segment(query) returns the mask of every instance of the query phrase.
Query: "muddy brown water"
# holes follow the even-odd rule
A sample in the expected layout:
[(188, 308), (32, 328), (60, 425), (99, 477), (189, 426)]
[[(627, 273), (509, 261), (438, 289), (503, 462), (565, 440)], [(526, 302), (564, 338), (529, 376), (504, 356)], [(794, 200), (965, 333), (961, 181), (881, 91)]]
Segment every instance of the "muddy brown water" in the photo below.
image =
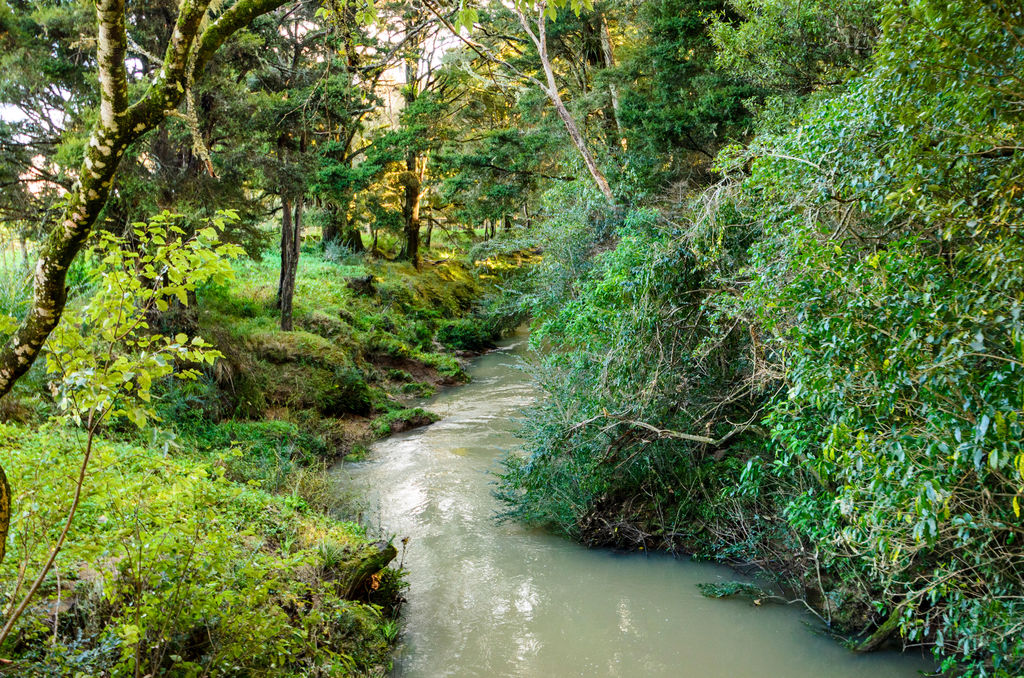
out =
[(737, 579), (728, 568), (665, 556), (589, 550), (557, 536), (494, 520), (499, 505), (492, 495), (494, 476), (500, 458), (517, 447), (517, 419), (537, 394), (527, 374), (519, 368), (526, 337), (521, 334), (496, 351), (474, 361), (471, 384), (445, 390), (423, 404), (445, 418), (429, 427), (401, 434), (375, 444), (366, 462), (345, 465), (336, 471), (344, 484), (371, 498), (368, 520), (390, 534), (410, 539), (404, 558), (409, 584), (394, 675), (411, 678), (470, 677), (558, 678), (574, 676), (715, 678), (910, 678), (931, 667), (920, 655), (885, 653), (857, 656), (821, 633), (813, 618), (791, 607), (755, 606), (740, 600), (709, 600), (700, 595), (697, 583)]

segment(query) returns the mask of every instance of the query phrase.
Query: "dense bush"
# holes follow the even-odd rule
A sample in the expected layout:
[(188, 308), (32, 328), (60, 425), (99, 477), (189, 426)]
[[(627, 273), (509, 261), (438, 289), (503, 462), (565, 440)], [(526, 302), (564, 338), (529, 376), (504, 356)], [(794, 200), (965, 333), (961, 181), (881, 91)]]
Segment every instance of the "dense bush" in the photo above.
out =
[[(39, 676), (98, 675), (127, 676), (148, 674), (318, 676), (358, 673), (380, 676), (387, 665), (390, 641), (378, 606), (345, 600), (347, 572), (370, 548), (360, 527), (289, 509), (285, 501), (227, 480), (218, 464), (195, 464), (132, 445), (99, 442), (75, 529), (76, 538), (58, 557), (56, 569), (4, 648), (5, 656), (17, 656), (20, 674)], [(3, 573), (0, 600), (9, 601), (22, 581), (18, 569), (35, 570), (48, 551), (52, 535), (67, 506), (81, 454), (74, 430), (54, 427), (39, 431), (0, 425), (0, 449), (14, 474), (10, 479), (23, 514), (16, 523)], [(325, 559), (323, 545), (328, 544), (341, 556)]]
[[(803, 590), (825, 617), (853, 632), (893, 626), (907, 643), (932, 642), (944, 667), (975, 676), (1019, 676), (1024, 649), (1019, 623), (1024, 610), (1020, 506), (1024, 489), (1024, 320), (1024, 199), (1020, 192), (1024, 163), (1020, 140), (1023, 53), (1013, 9), (979, 0), (952, 4), (921, 0), (881, 8), (882, 36), (866, 69), (842, 87), (806, 98), (802, 114), (787, 106), (766, 112), (772, 123), (752, 143), (719, 154), (720, 183), (700, 191), (690, 204), (653, 214), (626, 213), (605, 246), (578, 236), (588, 219), (578, 210), (549, 221), (556, 249), (571, 240), (587, 258), (566, 278), (550, 265), (535, 292), (536, 338), (552, 349), (537, 370), (547, 395), (527, 424), (528, 456), (510, 459), (500, 490), (514, 516), (551, 524), (596, 543), (653, 543), (762, 564)], [(751, 11), (752, 23), (722, 29), (721, 39), (757, 30), (761, 15)], [(765, 69), (771, 64), (738, 61), (736, 68)]]
[(472, 351), (478, 351), (493, 347), (495, 338), (495, 332), (484, 319), (475, 317), (468, 317), (442, 323), (437, 332), (437, 340), (446, 347), (457, 350)]

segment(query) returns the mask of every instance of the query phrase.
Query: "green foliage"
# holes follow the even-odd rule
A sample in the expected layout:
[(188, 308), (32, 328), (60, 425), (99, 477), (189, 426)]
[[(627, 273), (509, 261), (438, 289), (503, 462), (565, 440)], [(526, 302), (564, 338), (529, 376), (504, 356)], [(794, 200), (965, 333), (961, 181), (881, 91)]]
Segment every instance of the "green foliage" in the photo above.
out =
[(431, 424), (439, 420), (439, 416), (421, 408), (399, 409), (390, 411), (374, 420), (370, 426), (375, 436), (382, 437), (401, 432), (414, 428)]
[(728, 13), (720, 12), (709, 14), (710, 35), (717, 49), (716, 61), (724, 69), (777, 93), (806, 94), (823, 85), (838, 84), (865, 65), (878, 37), (877, 14), (882, 3), (877, 0), (855, 0), (802, 2), (791, 0), (731, 0)]
[(643, 3), (637, 23), (642, 32), (635, 44), (628, 44), (629, 55), (621, 68), (624, 86), (620, 116), (629, 145), (630, 168), (633, 172), (648, 174), (644, 182), (659, 182), (690, 169), (676, 157), (683, 151), (709, 158), (723, 142), (740, 138), (749, 133), (750, 115), (745, 102), (761, 94), (759, 89), (730, 74), (721, 71), (715, 67), (715, 51), (705, 25), (708, 16), (722, 16), (727, 21), (726, 4), (720, 0), (659, 0)]
[[(896, 617), (904, 641), (932, 643), (944, 668), (970, 676), (1016, 676), (1023, 670), (1019, 620), (1024, 611), (1019, 524), (1023, 487), (1024, 350), (1021, 176), (1019, 78), (1024, 59), (1013, 9), (979, 1), (952, 5), (924, 0), (880, 8), (881, 37), (873, 43), (874, 9), (869, 5), (802, 5), (803, 14), (782, 3), (737, 4), (741, 22), (713, 23), (723, 65), (787, 95), (814, 90), (832, 78), (854, 77), (843, 86), (767, 111), (750, 146), (728, 148), (717, 159), (723, 182), (703, 189), (682, 209), (624, 213), (613, 240), (593, 237), (604, 225), (572, 205), (553, 214), (539, 232), (554, 259), (539, 267), (532, 297), (537, 340), (551, 349), (536, 370), (547, 395), (526, 423), (527, 455), (510, 458), (498, 492), (515, 517), (548, 524), (593, 543), (659, 543), (724, 559), (756, 562), (830, 607), (835, 622), (858, 632)], [(829, 37), (838, 29), (854, 37), (846, 46)], [(783, 37), (804, 31), (807, 45)], [(773, 48), (743, 51), (762, 41)]]
[(470, 317), (446, 322), (441, 325), (437, 334), (437, 340), (446, 347), (458, 350), (473, 351), (478, 351), (493, 347), (496, 334), (483, 318)]
[[(19, 669), (38, 676), (95, 675), (132, 676), (135, 672), (183, 675), (303, 675), (372, 674), (387, 663), (391, 640), (379, 612), (370, 605), (344, 600), (337, 579), (319, 577), (326, 547), (340, 553), (331, 566), (344, 573), (365, 547), (363, 531), (355, 526), (292, 510), (287, 501), (229, 482), (219, 466), (170, 458), (153, 449), (99, 441), (90, 480), (72, 541), (58, 559), (59, 578), (48, 578), (41, 603), (26, 615), (4, 653), (19, 660)], [(35, 565), (49, 548), (50, 529), (71, 498), (71, 477), (81, 455), (74, 431), (56, 426), (38, 430), (0, 425), (0, 445), (22, 513), (14, 524), (11, 555), (4, 564), (2, 595), (8, 601), (17, 585), (19, 565)]]
[(706, 583), (699, 584), (698, 587), (703, 595), (710, 598), (727, 598), (739, 596), (751, 598), (756, 600), (771, 596), (755, 584), (747, 582), (731, 581), (726, 582)]
[(105, 232), (91, 254), (95, 259), (95, 289), (81, 307), (69, 310), (49, 341), (46, 372), (59, 378), (52, 389), (61, 409), (68, 411), (78, 424), (87, 416), (89, 428), (106, 417), (125, 417), (141, 428), (156, 414), (151, 405), (153, 383), (172, 374), (181, 379), (196, 379), (199, 373), (194, 368), (176, 369), (176, 365), (212, 364), (220, 354), (201, 338), (180, 333), (171, 338), (150, 332), (149, 314), (167, 311), (173, 302), (186, 307), (198, 286), (208, 282), (224, 284), (233, 274), (228, 259), (241, 253), (236, 246), (218, 243), (218, 232), (228, 220), (238, 218), (229, 213), (216, 217), (210, 226), (187, 240), (184, 231), (174, 224), (175, 217), (166, 212), (145, 223), (134, 224), (134, 248), (128, 249), (126, 240)]

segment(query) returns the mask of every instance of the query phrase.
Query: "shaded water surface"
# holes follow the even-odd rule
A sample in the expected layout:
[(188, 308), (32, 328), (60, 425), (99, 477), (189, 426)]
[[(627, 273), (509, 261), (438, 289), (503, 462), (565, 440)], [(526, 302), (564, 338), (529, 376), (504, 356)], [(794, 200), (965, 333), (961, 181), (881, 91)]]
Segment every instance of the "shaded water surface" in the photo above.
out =
[(929, 666), (919, 658), (894, 654), (856, 656), (829, 639), (816, 634), (808, 619), (796, 609), (704, 599), (695, 584), (736, 578), (728, 569), (661, 556), (625, 555), (585, 549), (566, 540), (511, 524), (496, 524), (492, 473), (502, 455), (516, 447), (516, 419), (536, 395), (527, 375), (517, 368), (524, 341), (522, 336), (498, 351), (477, 359), (472, 369), (473, 383), (445, 391), (425, 404), (446, 418), (434, 425), (376, 443), (367, 462), (346, 465), (338, 474), (371, 497), (373, 517), (387, 532), (410, 538), (405, 558), (410, 586), (395, 676), (431, 678), (458, 676), (546, 678), (593, 676), (710, 678), (906, 678)]

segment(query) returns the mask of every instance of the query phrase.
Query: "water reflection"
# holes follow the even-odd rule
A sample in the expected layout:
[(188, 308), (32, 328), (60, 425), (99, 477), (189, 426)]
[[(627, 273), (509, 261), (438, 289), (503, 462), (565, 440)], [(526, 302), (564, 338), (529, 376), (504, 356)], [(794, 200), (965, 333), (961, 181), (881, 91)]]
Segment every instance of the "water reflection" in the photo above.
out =
[(696, 583), (735, 577), (726, 569), (658, 556), (627, 556), (588, 550), (551, 535), (510, 524), (496, 525), (490, 473), (502, 455), (516, 446), (514, 420), (535, 395), (528, 378), (517, 366), (522, 341), (480, 359), (473, 368), (474, 383), (441, 393), (428, 407), (447, 416), (440, 423), (375, 444), (370, 460), (340, 470), (345, 482), (362, 486), (380, 508), (379, 522), (389, 533), (411, 537), (406, 555), (410, 586), (401, 650), (394, 675), (430, 678), (457, 676), (545, 678), (592, 676), (707, 678), (910, 678), (929, 665), (915, 657), (895, 655), (857, 656), (811, 631), (797, 610), (778, 607), (753, 608), (742, 601), (713, 601), (701, 597)]

